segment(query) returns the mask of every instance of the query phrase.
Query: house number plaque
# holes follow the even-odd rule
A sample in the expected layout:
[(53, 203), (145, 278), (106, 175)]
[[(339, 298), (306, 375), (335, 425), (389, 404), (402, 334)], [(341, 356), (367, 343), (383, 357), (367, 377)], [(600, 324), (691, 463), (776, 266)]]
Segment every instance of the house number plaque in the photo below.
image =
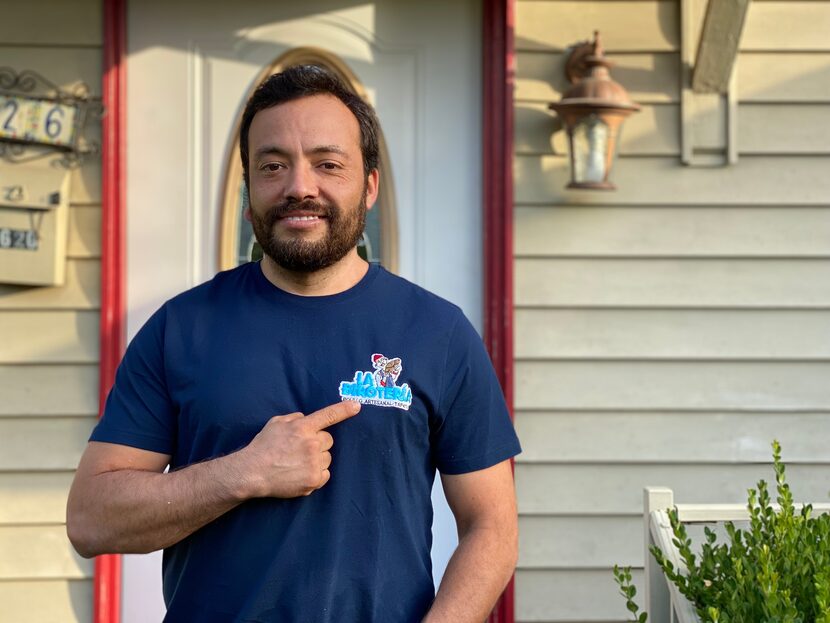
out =
[(0, 96), (0, 139), (47, 145), (66, 148), (73, 147), (79, 113), (77, 106), (42, 98), (19, 96)]
[(33, 251), (38, 250), (38, 239), (37, 232), (32, 229), (13, 229), (0, 227), (0, 249), (19, 249)]

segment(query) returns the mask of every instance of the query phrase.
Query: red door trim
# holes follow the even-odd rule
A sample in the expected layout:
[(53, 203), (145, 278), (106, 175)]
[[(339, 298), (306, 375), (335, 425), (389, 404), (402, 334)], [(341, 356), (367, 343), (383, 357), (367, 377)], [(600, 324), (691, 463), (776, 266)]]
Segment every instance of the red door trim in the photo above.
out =
[[(125, 209), (125, 179), (126, 85), (126, 0), (103, 0), (103, 63), (102, 98), (105, 112), (102, 121), (102, 202), (101, 271), (100, 350), (99, 386), (99, 417), (103, 410), (106, 397), (113, 382), (116, 369), (124, 352), (125, 342), (125, 238), (124, 231)], [(96, 557), (94, 572), (93, 623), (120, 623), (121, 572), (121, 557), (116, 554)]]
[[(484, 260), (484, 340), (501, 384), (512, 418), (513, 412), (513, 190), (512, 165), (513, 139), (513, 88), (515, 71), (514, 34), (514, 0), (483, 0), (483, 209), (484, 225), (483, 238)], [(514, 623), (515, 617), (514, 581), (512, 577), (489, 619), (489, 623)]]

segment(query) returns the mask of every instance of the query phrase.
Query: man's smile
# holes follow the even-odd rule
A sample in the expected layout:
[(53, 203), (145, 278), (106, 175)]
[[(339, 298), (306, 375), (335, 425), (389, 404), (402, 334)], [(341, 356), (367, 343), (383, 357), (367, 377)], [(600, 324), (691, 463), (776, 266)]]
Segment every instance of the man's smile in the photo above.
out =
[(277, 222), (294, 229), (309, 229), (314, 227), (318, 224), (327, 220), (326, 215), (303, 211), (296, 211), (290, 212), (284, 215), (277, 217)]
[(285, 220), (292, 221), (315, 221), (320, 219), (322, 217), (314, 216), (289, 216), (284, 218)]

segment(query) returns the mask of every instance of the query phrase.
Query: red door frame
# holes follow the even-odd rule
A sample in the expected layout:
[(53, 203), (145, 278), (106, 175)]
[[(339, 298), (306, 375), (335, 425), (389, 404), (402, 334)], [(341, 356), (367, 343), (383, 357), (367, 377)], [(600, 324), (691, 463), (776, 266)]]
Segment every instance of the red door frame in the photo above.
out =
[[(512, 414), (513, 408), (513, 184), (512, 175), (514, 51), (514, 0), (483, 0), (483, 153), (484, 339)], [(103, 101), (105, 112), (102, 125), (102, 216), (100, 370), (99, 412), (103, 411), (104, 402), (125, 346), (125, 290), (125, 227), (126, 43), (126, 0), (103, 0), (104, 26), (104, 47)], [(96, 558), (94, 578), (94, 623), (120, 623), (121, 557), (114, 554)], [(490, 623), (514, 623), (514, 587), (512, 578), (489, 619)]]
[[(102, 209), (101, 268), (100, 355), (99, 386), (99, 417), (103, 410), (106, 396), (113, 382), (116, 370), (124, 351), (125, 341), (125, 183), (126, 84), (126, 0), (103, 0), (103, 64), (102, 99), (105, 113), (102, 120)], [(96, 557), (94, 574), (93, 623), (118, 623), (120, 619), (121, 575), (121, 557), (115, 554)]]
[[(513, 139), (513, 89), (515, 72), (514, 33), (514, 0), (483, 0), (483, 163), (482, 178), (483, 182), (484, 316), (484, 340), (503, 390), (512, 418), (514, 389), (513, 378), (513, 188), (512, 165)], [(512, 577), (489, 619), (489, 623), (513, 623), (515, 615), (514, 579)]]

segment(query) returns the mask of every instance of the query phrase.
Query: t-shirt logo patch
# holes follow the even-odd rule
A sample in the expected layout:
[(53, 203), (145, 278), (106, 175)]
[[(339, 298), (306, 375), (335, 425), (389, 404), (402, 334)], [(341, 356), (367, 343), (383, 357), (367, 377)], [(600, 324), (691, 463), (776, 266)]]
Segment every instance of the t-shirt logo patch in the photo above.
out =
[(393, 358), (387, 357), (382, 354), (376, 353), (370, 357), (374, 371), (356, 371), (352, 381), (341, 381), (339, 389), (341, 400), (350, 400), (370, 405), (394, 407), (399, 409), (408, 410), (412, 402), (412, 393), (410, 387), (405, 383), (399, 386), (395, 384), (402, 371), (402, 360), (398, 357)]

